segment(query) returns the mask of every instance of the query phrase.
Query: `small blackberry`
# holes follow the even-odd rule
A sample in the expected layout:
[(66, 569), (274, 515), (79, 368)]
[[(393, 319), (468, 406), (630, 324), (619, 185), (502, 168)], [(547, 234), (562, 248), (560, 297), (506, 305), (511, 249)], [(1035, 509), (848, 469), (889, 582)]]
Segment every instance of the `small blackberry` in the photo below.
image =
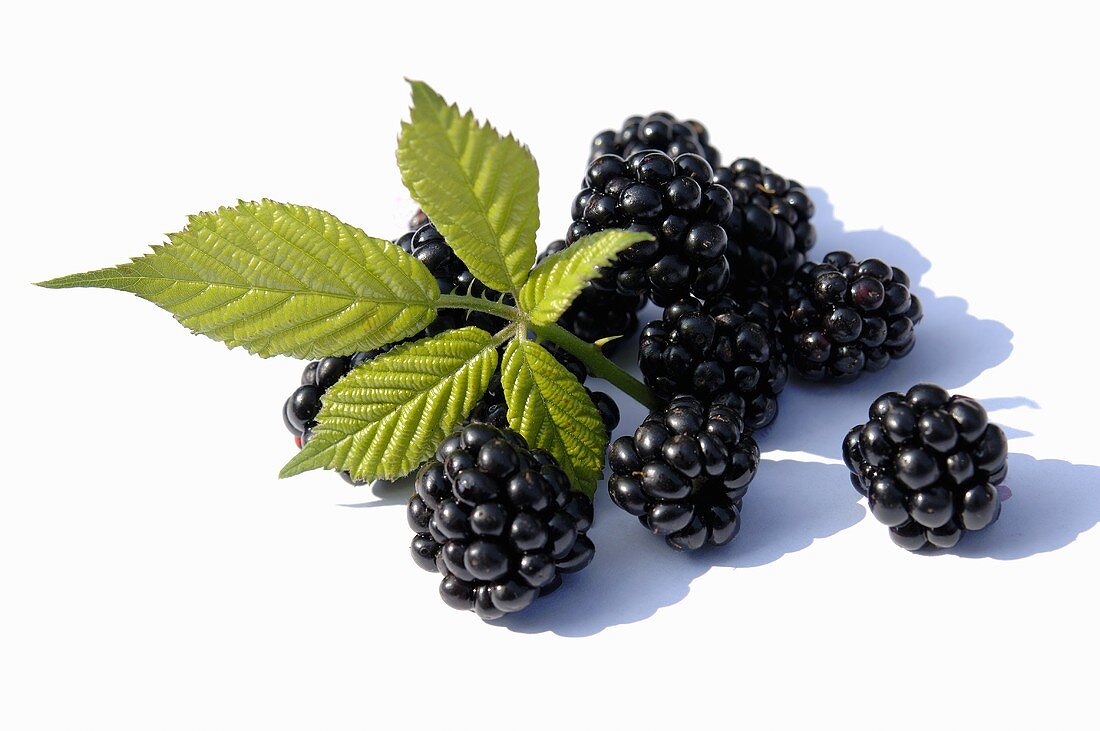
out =
[(474, 422), (453, 433), (437, 448), (436, 459), (423, 466), (416, 477), (414, 494), (407, 505), (408, 523), (415, 533), (411, 547), (412, 557), (422, 568), (443, 574), (439, 591), (445, 603), (459, 609), (473, 610), (484, 619), (495, 619), (528, 607), (539, 595), (551, 592), (561, 584), (561, 575), (582, 570), (593, 558), (594, 546), (586, 534), (594, 516), (590, 498), (573, 489), (549, 452), (529, 449), (519, 433)]
[(856, 379), (862, 371), (879, 371), (892, 360), (907, 355), (915, 344), (914, 326), (923, 318), (919, 298), (909, 292), (909, 279), (904, 272), (877, 259), (858, 261), (849, 253), (840, 251), (827, 254), (822, 264), (808, 262), (802, 265), (789, 287), (784, 313), (780, 321), (783, 343), (796, 370), (806, 379), (848, 381)]
[(744, 433), (742, 419), (735, 409), (719, 402), (706, 407), (693, 396), (678, 396), (663, 409), (647, 416), (632, 436), (621, 437), (610, 446), (608, 460), (613, 473), (608, 483), (608, 490), (616, 505), (639, 518), (642, 524), (655, 533), (664, 535), (669, 546), (682, 550), (694, 550), (706, 544), (725, 545), (739, 532), (742, 500), (759, 464), (759, 451), (755, 441)]
[(720, 153), (709, 144), (709, 133), (703, 125), (693, 120), (680, 121), (667, 112), (655, 112), (647, 117), (633, 116), (625, 120), (620, 130), (606, 130), (596, 135), (592, 142), (590, 160), (605, 154), (614, 154), (624, 158), (643, 150), (657, 150), (674, 157), (681, 154), (690, 153), (700, 155), (716, 168), (720, 163)]
[(1001, 511), (997, 487), (1007, 475), (1007, 440), (1001, 428), (989, 423), (986, 411), (975, 399), (950, 395), (937, 385), (919, 384), (905, 393), (885, 393), (871, 404), (868, 423), (851, 428), (843, 442), (843, 456), (855, 488), (867, 498), (872, 514), (888, 527), (895, 543), (911, 551), (927, 547), (950, 548), (956, 544), (964, 532), (980, 530), (995, 522)]
[(777, 397), (787, 383), (788, 368), (776, 338), (775, 321), (768, 307), (760, 302), (751, 302), (743, 307), (728, 297), (720, 297), (705, 305), (692, 297), (666, 307), (662, 318), (649, 323), (643, 330), (639, 346), (639, 364), (646, 383), (660, 398), (669, 399), (681, 394), (690, 394), (707, 402), (721, 394), (727, 404), (738, 409), (750, 430), (760, 429), (773, 421), (777, 412)]
[(653, 240), (638, 243), (619, 254), (618, 259), (590, 284), (591, 288), (635, 298), (640, 305), (646, 295), (661, 307), (689, 294), (704, 299), (722, 294), (730, 281), (729, 263), (726, 257), (728, 238), (723, 224), (733, 212), (733, 199), (727, 188), (711, 182), (714, 170), (704, 158), (690, 153), (672, 157), (661, 151), (638, 151), (626, 159), (612, 154), (602, 155), (589, 163), (583, 189), (575, 198), (572, 210), (573, 221), (566, 235), (567, 246), (590, 233), (611, 228), (621, 228), (653, 234)]
[(781, 286), (790, 281), (805, 261), (805, 256), (816, 240), (816, 231), (810, 222), (815, 206), (803, 187), (796, 181), (783, 178), (754, 159), (740, 158), (729, 166), (716, 170), (713, 180), (731, 191), (734, 209), (724, 223), (730, 242), (727, 250), (735, 295), (773, 301), (784, 294)]

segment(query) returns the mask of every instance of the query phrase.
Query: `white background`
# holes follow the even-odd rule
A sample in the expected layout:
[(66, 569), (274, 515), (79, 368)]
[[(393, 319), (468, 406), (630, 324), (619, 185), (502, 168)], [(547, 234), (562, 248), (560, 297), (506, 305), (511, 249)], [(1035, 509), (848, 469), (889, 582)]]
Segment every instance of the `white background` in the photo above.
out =
[[(7, 729), (543, 728), (632, 727), (852, 728), (1095, 727), (1100, 489), (1095, 442), (1096, 182), (1095, 23), (1066, 3), (837, 6), (788, 2), (741, 7), (637, 2), (541, 5), (406, 2), (345, 12), (322, 3), (30, 4), (7, 9), (0, 33), (3, 359), (5, 376), (0, 517), (0, 727)], [(675, 556), (598, 493), (595, 562), (561, 591), (500, 627), (448, 609), (436, 597), (436, 579), (410, 563), (402, 494), (348, 486), (328, 472), (275, 480), (294, 448), (278, 414), (302, 367), (289, 359), (260, 360), (188, 334), (156, 307), (116, 292), (36, 290), (28, 282), (120, 262), (185, 225), (185, 214), (260, 196), (322, 207), (378, 236), (397, 236), (411, 210), (393, 164), (395, 137), (409, 100), (402, 76), (419, 78), (527, 141), (541, 165), (542, 244), (564, 233), (592, 134), (634, 113), (664, 109), (705, 122), (726, 160), (750, 154), (815, 190), (820, 255), (836, 247), (882, 257), (910, 271), (927, 310), (913, 355), (847, 388), (789, 387), (746, 504), (742, 535), (726, 549)], [(838, 458), (840, 440), (877, 394), (927, 379), (984, 400), (1011, 437), (1010, 499), (997, 526), (942, 556), (911, 555), (894, 547), (851, 488)], [(621, 434), (641, 417), (626, 407)]]

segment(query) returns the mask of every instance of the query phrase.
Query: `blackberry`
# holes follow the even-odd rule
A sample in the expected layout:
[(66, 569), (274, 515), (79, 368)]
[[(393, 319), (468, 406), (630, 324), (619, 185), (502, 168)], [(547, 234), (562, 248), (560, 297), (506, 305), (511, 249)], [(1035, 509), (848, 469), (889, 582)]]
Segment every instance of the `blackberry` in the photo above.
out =
[(699, 122), (692, 120), (680, 121), (667, 112), (655, 112), (647, 117), (633, 116), (625, 120), (620, 130), (605, 130), (596, 135), (592, 142), (590, 160), (605, 154), (614, 154), (624, 158), (643, 150), (658, 150), (674, 157), (681, 154), (690, 153), (700, 155), (716, 168), (720, 163), (720, 153), (709, 144), (708, 130)]
[(422, 568), (443, 574), (439, 591), (445, 603), (459, 609), (473, 610), (484, 619), (493, 619), (527, 608), (537, 597), (559, 587), (562, 575), (582, 570), (593, 558), (594, 546), (586, 534), (594, 516), (590, 498), (571, 488), (567, 478), (547, 451), (529, 449), (519, 433), (477, 422), (468, 424), (444, 440), (436, 451), (436, 459), (423, 466), (415, 479), (416, 491), (407, 505), (408, 522), (415, 533), (411, 547), (412, 557)]
[(730, 282), (730, 267), (726, 256), (728, 237), (723, 224), (733, 212), (733, 199), (728, 189), (712, 182), (713, 167), (701, 156), (687, 152), (674, 158), (661, 151), (639, 151), (625, 159), (613, 153), (597, 157), (588, 166), (583, 189), (573, 201), (572, 222), (566, 236), (567, 246), (590, 233), (614, 227), (650, 233), (654, 240), (641, 242), (620, 253), (618, 259), (590, 284), (591, 288), (635, 298), (640, 304), (646, 295), (661, 307), (690, 294), (705, 299), (722, 294)]
[(719, 401), (706, 407), (693, 396), (678, 396), (662, 409), (647, 416), (632, 436), (621, 437), (610, 446), (608, 460), (613, 473), (608, 483), (609, 494), (617, 506), (639, 518), (640, 522), (654, 533), (664, 535), (669, 546), (682, 550), (694, 550), (706, 544), (723, 545), (731, 541), (739, 531), (742, 500), (759, 464), (759, 450), (754, 440), (745, 434), (740, 414), (733, 408)]
[(639, 347), (639, 364), (645, 381), (659, 398), (668, 399), (681, 394), (690, 394), (706, 401), (721, 395), (725, 402), (739, 411), (749, 429), (759, 429), (773, 422), (777, 412), (777, 397), (787, 383), (788, 369), (784, 355), (778, 345), (774, 318), (767, 305), (753, 301), (743, 306), (724, 295), (705, 304), (691, 297), (667, 306), (661, 319), (651, 322), (643, 329)]
[(864, 371), (879, 371), (892, 360), (907, 355), (915, 344), (914, 326), (922, 319), (922, 309), (918, 298), (909, 292), (909, 278), (904, 272), (877, 259), (858, 261), (849, 253), (841, 251), (829, 253), (821, 264), (803, 263), (789, 289), (781, 321), (782, 341), (790, 356), (792, 366), (804, 377), (810, 380), (852, 381)]
[(851, 428), (843, 442), (843, 456), (855, 488), (867, 498), (872, 514), (888, 527), (895, 543), (911, 551), (927, 547), (950, 548), (956, 544), (964, 532), (980, 530), (997, 521), (1001, 507), (997, 487), (1007, 475), (1007, 440), (1001, 428), (988, 422), (986, 411), (977, 401), (963, 396), (951, 396), (939, 386), (919, 383), (903, 395), (895, 392), (883, 394), (870, 406), (868, 423)]
[(810, 222), (815, 206), (803, 187), (796, 181), (783, 178), (756, 160), (742, 157), (729, 166), (716, 170), (713, 180), (731, 191), (734, 209), (724, 223), (730, 242), (727, 251), (735, 294), (740, 296), (773, 301), (783, 296), (782, 286), (791, 280), (805, 261), (805, 255), (816, 242), (816, 231)]

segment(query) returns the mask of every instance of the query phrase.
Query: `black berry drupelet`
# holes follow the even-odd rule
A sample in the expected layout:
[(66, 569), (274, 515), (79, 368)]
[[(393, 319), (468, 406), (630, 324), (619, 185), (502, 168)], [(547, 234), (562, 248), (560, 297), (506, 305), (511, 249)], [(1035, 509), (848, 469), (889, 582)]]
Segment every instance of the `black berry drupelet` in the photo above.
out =
[(777, 397), (787, 383), (788, 369), (783, 352), (778, 346), (774, 318), (768, 306), (760, 302), (750, 302), (744, 306), (723, 295), (705, 304), (691, 297), (667, 306), (661, 319), (651, 322), (643, 329), (639, 347), (639, 365), (646, 382), (659, 398), (668, 399), (687, 393), (707, 402), (721, 395), (727, 404), (737, 408), (749, 430), (759, 429), (774, 421), (777, 411)]
[(728, 237), (723, 224), (733, 212), (733, 198), (726, 188), (712, 182), (713, 172), (710, 164), (699, 155), (687, 153), (674, 158), (662, 151), (639, 151), (625, 159), (615, 154), (602, 155), (589, 163), (583, 188), (574, 201), (566, 242), (568, 246), (587, 234), (611, 228), (622, 228), (651, 234), (654, 240), (641, 242), (620, 253), (618, 259), (590, 284), (591, 288), (635, 298), (639, 305), (646, 295), (661, 307), (689, 294), (704, 299), (722, 294), (730, 282), (730, 269), (726, 254)]
[(707, 407), (694, 397), (681, 396), (674, 399), (664, 408), (647, 416), (632, 436), (620, 437), (609, 448), (608, 461), (613, 473), (608, 483), (608, 490), (616, 505), (639, 518), (643, 525), (657, 534), (664, 535), (669, 546), (682, 550), (694, 550), (706, 544), (723, 545), (731, 541), (739, 531), (742, 500), (759, 464), (759, 451), (754, 440), (745, 434), (740, 414), (733, 408), (718, 401)]
[(1007, 475), (1007, 440), (1001, 428), (988, 422), (986, 411), (976, 400), (962, 396), (951, 396), (939, 386), (919, 383), (905, 394), (885, 393), (870, 406), (868, 423), (851, 428), (843, 442), (843, 457), (852, 475), (852, 484), (867, 498), (873, 516), (888, 526), (894, 543), (912, 551), (927, 547), (950, 548), (956, 544), (964, 532), (980, 530), (993, 523), (1000, 514), (1000, 500), (996, 487)]
[(914, 326), (923, 318), (919, 298), (909, 292), (909, 279), (904, 272), (877, 259), (858, 261), (848, 252), (832, 252), (819, 264), (808, 262), (803, 264), (789, 288), (785, 308), (780, 321), (783, 344), (790, 357), (791, 365), (804, 377), (811, 380), (852, 381), (863, 372), (881, 370), (892, 359), (901, 358), (911, 351), (915, 342)]
[(690, 153), (700, 155), (716, 168), (720, 163), (720, 153), (709, 144), (709, 133), (703, 125), (693, 120), (680, 121), (667, 112), (655, 112), (647, 117), (633, 116), (625, 120), (620, 130), (606, 130), (596, 135), (592, 142), (590, 160), (605, 154), (614, 154), (624, 158), (643, 150), (657, 150), (674, 157), (681, 154)]
[(773, 301), (781, 298), (785, 287), (806, 260), (805, 255), (816, 242), (816, 232), (810, 220), (814, 212), (814, 204), (804, 189), (797, 181), (785, 179), (754, 159), (740, 158), (727, 167), (716, 170), (713, 180), (730, 191), (733, 201), (732, 212), (723, 223), (729, 237), (727, 256), (730, 262), (733, 292), (736, 296)]
[(415, 533), (411, 547), (412, 557), (422, 568), (443, 574), (439, 590), (444, 601), (453, 608), (473, 610), (484, 619), (495, 619), (527, 607), (540, 595), (559, 587), (562, 575), (582, 570), (593, 558), (594, 546), (586, 534), (594, 515), (589, 497), (572, 489), (566, 476), (546, 451), (529, 449), (519, 433), (474, 421), (448, 437), (437, 449), (436, 458), (422, 467), (415, 480), (415, 493), (407, 505), (408, 522)]

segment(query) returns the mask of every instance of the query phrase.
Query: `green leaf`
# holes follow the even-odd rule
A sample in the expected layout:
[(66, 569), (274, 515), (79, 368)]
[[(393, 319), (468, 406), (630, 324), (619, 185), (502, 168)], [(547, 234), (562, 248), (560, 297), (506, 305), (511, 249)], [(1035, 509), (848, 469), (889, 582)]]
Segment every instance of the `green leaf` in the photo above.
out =
[(509, 343), (503, 356), (502, 377), (510, 426), (522, 434), (531, 446), (546, 449), (556, 458), (576, 489), (592, 495), (601, 476), (606, 444), (606, 432), (596, 409), (578, 380), (543, 347), (520, 336)]
[(170, 243), (151, 247), (153, 252), (116, 267), (67, 276), (40, 283), (49, 288), (88, 287), (107, 288), (131, 292), (164, 308), (190, 330), (265, 357), (280, 354), (301, 358), (316, 358), (372, 349), (416, 333), (434, 319), (439, 290), (434, 277), (420, 262), (390, 242), (374, 238), (318, 209), (263, 200), (190, 217), (187, 229), (168, 236)]
[(470, 111), (463, 115), (423, 82), (411, 81), (413, 104), (409, 123), (403, 123), (396, 156), (405, 186), (475, 277), (494, 290), (515, 293), (521, 288), (536, 257), (535, 236), (539, 223), (537, 166), (528, 149), (511, 136), (503, 137), (491, 126), (479, 124)]
[(569, 307), (588, 281), (599, 275), (597, 268), (609, 265), (619, 253), (636, 243), (653, 239), (651, 234), (613, 229), (598, 232), (582, 237), (571, 246), (548, 257), (531, 272), (528, 280), (519, 294), (518, 302), (536, 324), (549, 324), (555, 322)]
[(350, 471), (354, 477), (365, 480), (391, 479), (405, 475), (430, 457), (440, 442), (464, 420), (485, 391), (498, 362), (496, 341), (485, 331), (475, 327), (466, 327), (405, 344), (359, 366), (327, 390), (313, 435), (302, 450), (282, 469), (281, 478), (318, 468)]

